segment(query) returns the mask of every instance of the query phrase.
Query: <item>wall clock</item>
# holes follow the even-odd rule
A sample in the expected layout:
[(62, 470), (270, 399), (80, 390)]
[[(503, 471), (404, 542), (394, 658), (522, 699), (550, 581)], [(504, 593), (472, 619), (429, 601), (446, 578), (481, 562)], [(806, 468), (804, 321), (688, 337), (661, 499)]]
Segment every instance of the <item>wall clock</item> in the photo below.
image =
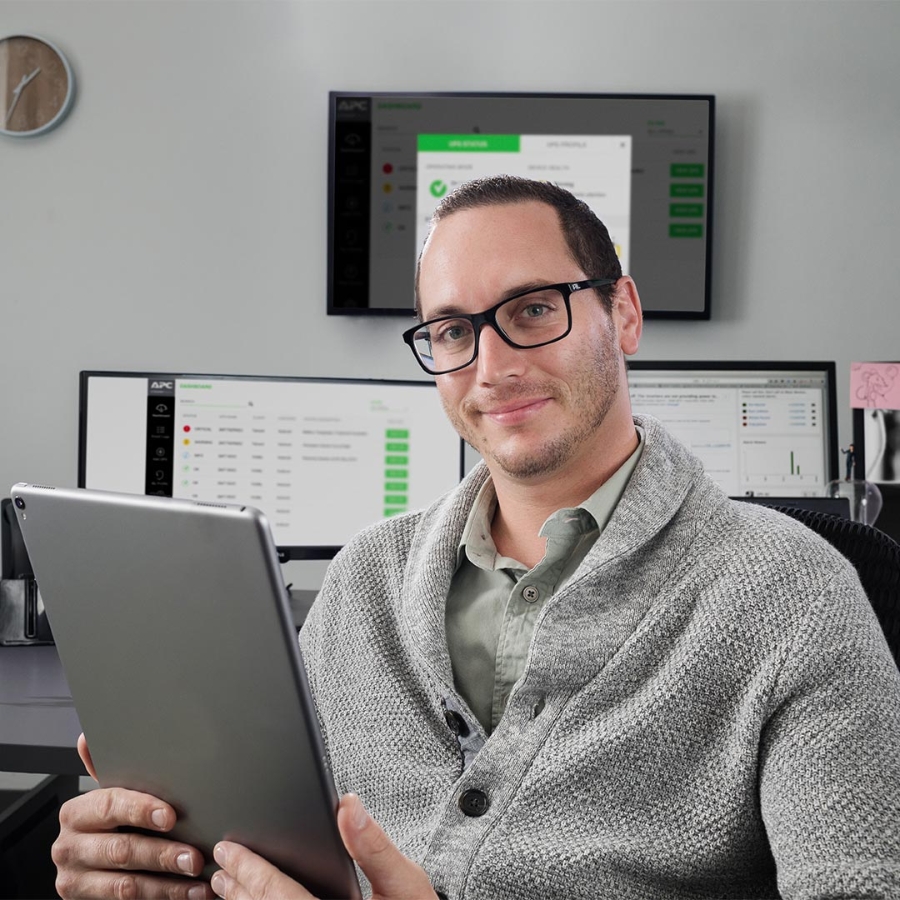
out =
[(26, 34), (14, 34), (0, 37), (0, 134), (16, 137), (28, 137), (45, 133), (58, 125), (70, 111), (74, 97), (75, 85), (71, 66), (62, 51), (46, 39)]

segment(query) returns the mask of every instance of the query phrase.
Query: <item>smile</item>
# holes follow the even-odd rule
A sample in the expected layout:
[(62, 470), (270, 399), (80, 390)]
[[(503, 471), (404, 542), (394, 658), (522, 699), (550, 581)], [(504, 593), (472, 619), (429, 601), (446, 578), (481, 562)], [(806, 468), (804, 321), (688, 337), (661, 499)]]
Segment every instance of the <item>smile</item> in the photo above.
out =
[(483, 411), (482, 415), (498, 424), (507, 425), (516, 425), (525, 422), (551, 402), (549, 398), (538, 398), (530, 400), (520, 400), (492, 409)]

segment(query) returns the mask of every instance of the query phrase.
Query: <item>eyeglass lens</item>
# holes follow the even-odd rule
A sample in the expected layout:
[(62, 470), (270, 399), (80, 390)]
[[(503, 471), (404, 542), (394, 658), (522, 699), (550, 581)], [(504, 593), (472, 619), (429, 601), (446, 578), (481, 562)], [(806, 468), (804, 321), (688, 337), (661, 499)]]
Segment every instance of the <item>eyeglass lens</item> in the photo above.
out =
[[(557, 289), (545, 288), (506, 301), (494, 309), (496, 325), (514, 345), (525, 348), (547, 343), (562, 337), (569, 327), (569, 315), (563, 295)], [(448, 318), (425, 324), (415, 336), (414, 345), (417, 353), (427, 367), (437, 372), (465, 365), (475, 357), (476, 333), (472, 322), (465, 318)]]

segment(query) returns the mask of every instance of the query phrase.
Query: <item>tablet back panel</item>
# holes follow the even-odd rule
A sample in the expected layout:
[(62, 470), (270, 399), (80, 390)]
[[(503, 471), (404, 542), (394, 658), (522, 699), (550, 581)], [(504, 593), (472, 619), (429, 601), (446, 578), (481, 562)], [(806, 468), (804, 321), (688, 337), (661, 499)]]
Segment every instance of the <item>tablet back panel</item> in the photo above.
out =
[(16, 485), (13, 489), (19, 520), (84, 732), (102, 785), (143, 790), (171, 802), (180, 815), (174, 835), (200, 848), (208, 858), (217, 839), (235, 840), (257, 851), (321, 896), (358, 897), (355, 870), (341, 843), (335, 821), (337, 799), (327, 766), (275, 549), (264, 516), (253, 508), (95, 491)]

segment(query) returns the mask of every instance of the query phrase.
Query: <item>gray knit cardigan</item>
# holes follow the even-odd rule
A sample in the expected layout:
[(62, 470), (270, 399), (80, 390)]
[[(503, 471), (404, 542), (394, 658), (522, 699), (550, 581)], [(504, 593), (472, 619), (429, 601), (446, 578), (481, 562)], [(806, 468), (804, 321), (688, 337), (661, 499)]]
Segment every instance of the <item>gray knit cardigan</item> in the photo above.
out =
[(365, 530), (335, 558), (300, 638), (338, 791), (356, 791), (403, 851), (426, 868), (436, 889), (449, 898), (611, 898), (900, 898), (900, 677), (852, 566), (823, 540), (788, 517), (755, 505), (730, 501), (706, 475), (699, 462), (650, 417), (639, 418), (647, 436), (644, 452), (614, 515), (570, 582), (549, 602), (537, 621), (526, 668), (489, 740), (454, 688), (444, 629), (444, 603), (467, 513), (487, 473), (483, 465), (427, 510), (390, 519)]

